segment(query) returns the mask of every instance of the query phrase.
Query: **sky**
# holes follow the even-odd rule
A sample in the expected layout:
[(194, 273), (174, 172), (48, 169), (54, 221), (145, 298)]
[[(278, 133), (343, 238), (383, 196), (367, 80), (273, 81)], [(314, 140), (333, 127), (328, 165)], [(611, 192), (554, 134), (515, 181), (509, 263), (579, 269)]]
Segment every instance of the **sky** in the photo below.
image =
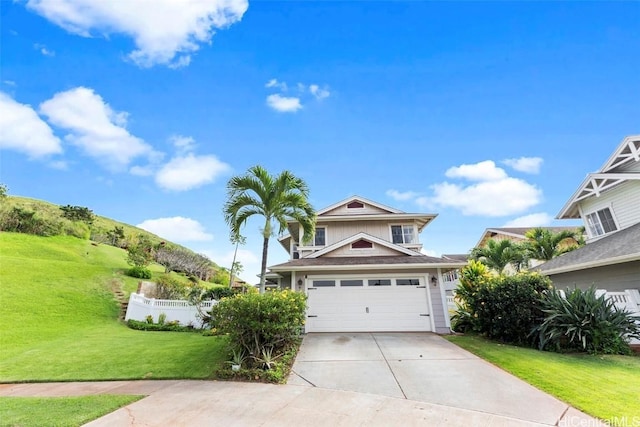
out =
[[(9, 187), (9, 194), (86, 207), (103, 216), (139, 226), (206, 255), (222, 266), (230, 266), (234, 250), (222, 213), (228, 179), (259, 163), (275, 175), (287, 169), (308, 183), (311, 203), (318, 210), (355, 194), (405, 211), (439, 214), (420, 236), (426, 254), (468, 253), (488, 227), (566, 225), (577, 224), (553, 219), (589, 172), (599, 169), (626, 135), (640, 134), (640, 2), (490, 2), (346, 1), (146, 0), (107, 2), (88, 0), (1, 0), (0, 67), (0, 181)], [(244, 267), (241, 278), (255, 283), (260, 269), (262, 220), (249, 220), (238, 256)], [(274, 238), (270, 243), (269, 265), (287, 261), (287, 254)]]

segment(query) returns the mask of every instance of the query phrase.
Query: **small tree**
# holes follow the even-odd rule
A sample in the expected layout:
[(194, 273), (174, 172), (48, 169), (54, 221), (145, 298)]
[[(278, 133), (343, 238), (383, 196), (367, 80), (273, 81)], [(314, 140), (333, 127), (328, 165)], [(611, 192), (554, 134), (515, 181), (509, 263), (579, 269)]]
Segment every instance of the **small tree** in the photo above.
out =
[(92, 224), (94, 220), (94, 215), (92, 211), (86, 207), (66, 205), (59, 208), (62, 210), (62, 216), (72, 221), (80, 221), (84, 222), (88, 224)]
[(6, 184), (2, 183), (0, 183), (0, 201), (6, 199), (8, 194), (8, 187)]
[(111, 246), (119, 247), (120, 242), (125, 239), (124, 227), (115, 226), (113, 229), (108, 231), (107, 233), (107, 237), (108, 241)]
[(512, 265), (516, 271), (520, 271), (528, 262), (523, 246), (507, 239), (497, 240), (492, 239), (487, 241), (487, 246), (475, 248), (471, 251), (470, 258), (481, 262), (489, 268), (494, 270), (498, 273), (502, 273), (507, 265)]
[(538, 227), (530, 230), (525, 233), (526, 240), (524, 244), (524, 247), (530, 258), (538, 260), (546, 261), (570, 251), (574, 250), (583, 245), (584, 241), (581, 237), (580, 232), (567, 230), (556, 232), (543, 228)]
[(148, 237), (144, 235), (138, 235), (137, 240), (134, 244), (128, 245), (127, 250), (128, 253), (127, 262), (134, 267), (143, 268), (148, 266), (154, 261), (155, 251), (153, 245)]

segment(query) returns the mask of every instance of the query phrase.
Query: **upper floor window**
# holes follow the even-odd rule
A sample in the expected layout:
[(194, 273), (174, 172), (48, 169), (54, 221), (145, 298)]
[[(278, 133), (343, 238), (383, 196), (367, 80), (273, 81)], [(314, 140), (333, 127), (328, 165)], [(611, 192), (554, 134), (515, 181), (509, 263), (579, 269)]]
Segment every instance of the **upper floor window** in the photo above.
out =
[(314, 240), (314, 246), (325, 246), (326, 244), (326, 228), (324, 227), (316, 227), (315, 231)]
[(592, 237), (600, 236), (608, 233), (617, 230), (617, 227), (614, 220), (610, 209), (608, 207), (603, 209), (586, 215), (586, 220)]
[(347, 208), (350, 209), (360, 209), (364, 208), (364, 204), (362, 202), (356, 201), (354, 201), (347, 204)]
[(407, 244), (416, 242), (415, 235), (415, 230), (413, 225), (391, 225), (392, 242), (395, 244)]

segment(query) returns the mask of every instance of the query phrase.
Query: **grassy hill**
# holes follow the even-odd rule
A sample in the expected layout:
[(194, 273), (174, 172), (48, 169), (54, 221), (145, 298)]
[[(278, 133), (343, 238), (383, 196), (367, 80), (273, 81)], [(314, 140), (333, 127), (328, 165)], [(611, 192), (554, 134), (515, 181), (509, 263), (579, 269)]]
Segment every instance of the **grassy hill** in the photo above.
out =
[(127, 268), (125, 251), (115, 247), (93, 244), (89, 241), (68, 236), (43, 237), (16, 233), (0, 232), (0, 355), (0, 382), (25, 381), (130, 379), (147, 378), (209, 378), (225, 358), (223, 337), (207, 337), (196, 333), (147, 332), (131, 330), (118, 320), (119, 307), (112, 292), (113, 285), (122, 286), (129, 291), (135, 288), (137, 281), (121, 274)]

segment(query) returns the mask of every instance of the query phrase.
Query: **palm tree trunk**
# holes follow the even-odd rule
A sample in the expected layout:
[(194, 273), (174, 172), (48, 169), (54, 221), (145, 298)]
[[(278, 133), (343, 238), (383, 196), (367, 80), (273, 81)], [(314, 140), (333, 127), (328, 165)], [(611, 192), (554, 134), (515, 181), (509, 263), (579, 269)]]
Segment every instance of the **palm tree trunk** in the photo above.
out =
[(235, 249), (232, 263), (230, 271), (229, 288), (232, 288), (234, 275), (234, 270), (236, 259), (237, 254), (238, 246), (240, 242), (238, 241), (237, 240)]
[(263, 244), (263, 248), (261, 268), (260, 283), (260, 294), (264, 294), (265, 291), (266, 275), (267, 256), (268, 250), (269, 236), (264, 237)]

